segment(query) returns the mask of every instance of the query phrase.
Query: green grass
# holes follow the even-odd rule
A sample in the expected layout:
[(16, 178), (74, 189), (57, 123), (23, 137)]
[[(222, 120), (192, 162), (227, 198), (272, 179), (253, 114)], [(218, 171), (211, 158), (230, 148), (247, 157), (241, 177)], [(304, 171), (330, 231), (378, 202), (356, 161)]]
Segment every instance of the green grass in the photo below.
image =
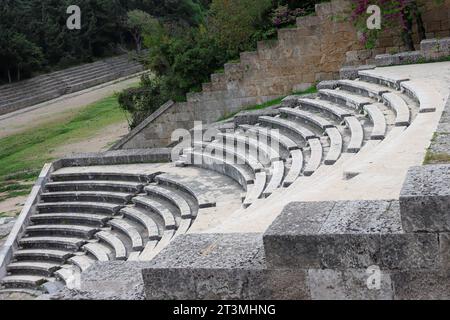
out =
[(449, 164), (450, 162), (450, 154), (444, 153), (435, 153), (428, 150), (425, 157), (423, 165), (433, 164)]
[[(282, 100), (287, 96), (284, 96), (279, 98), (265, 102), (266, 103), (246, 107), (240, 110), (226, 114), (217, 121), (223, 121), (228, 120), (232, 118), (237, 114), (240, 112), (245, 111), (253, 111), (265, 109), (273, 106), (281, 104)], [(301, 95), (312, 94), (317, 92), (317, 90), (316, 86), (313, 86), (303, 91), (298, 91), (291, 93), (294, 95)]]
[(38, 128), (34, 128), (11, 136), (0, 139), (0, 201), (4, 199), (26, 194), (32, 189), (32, 181), (34, 181), (45, 163), (54, 160), (52, 153), (57, 147), (64, 145), (81, 141), (95, 134), (105, 127), (125, 120), (125, 114), (120, 108), (115, 95), (101, 100), (84, 108), (71, 118), (59, 123), (52, 123), (44, 125)]

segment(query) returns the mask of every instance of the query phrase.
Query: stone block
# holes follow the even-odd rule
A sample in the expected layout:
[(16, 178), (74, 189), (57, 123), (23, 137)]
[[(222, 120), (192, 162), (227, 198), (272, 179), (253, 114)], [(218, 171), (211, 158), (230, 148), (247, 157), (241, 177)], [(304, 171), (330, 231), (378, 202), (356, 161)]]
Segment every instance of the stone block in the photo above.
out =
[(446, 300), (450, 299), (450, 270), (438, 271), (422, 271), (413, 271), (395, 272), (391, 274), (392, 284), (393, 282), (394, 298), (396, 300), (434, 300), (441, 299)]
[(400, 209), (403, 228), (406, 232), (446, 232), (450, 231), (450, 165), (428, 165), (410, 168), (402, 188), (400, 196)]

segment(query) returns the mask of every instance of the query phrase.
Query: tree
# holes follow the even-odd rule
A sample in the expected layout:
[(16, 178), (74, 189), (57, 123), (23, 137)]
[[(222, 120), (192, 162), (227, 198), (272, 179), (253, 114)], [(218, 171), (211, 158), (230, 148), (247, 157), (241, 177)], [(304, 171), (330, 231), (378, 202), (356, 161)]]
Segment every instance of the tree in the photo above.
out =
[(139, 10), (133, 10), (128, 12), (126, 25), (134, 40), (137, 52), (140, 53), (142, 48), (143, 36), (144, 33), (152, 34), (151, 33), (159, 28), (159, 22), (146, 12)]

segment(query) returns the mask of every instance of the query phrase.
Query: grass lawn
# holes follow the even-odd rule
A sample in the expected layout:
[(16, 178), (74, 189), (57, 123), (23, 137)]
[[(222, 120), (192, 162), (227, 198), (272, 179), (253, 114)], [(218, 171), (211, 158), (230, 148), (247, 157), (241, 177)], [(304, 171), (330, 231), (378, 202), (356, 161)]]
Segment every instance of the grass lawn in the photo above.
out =
[(54, 160), (51, 154), (54, 149), (62, 145), (78, 142), (98, 133), (101, 129), (110, 125), (124, 121), (126, 117), (125, 113), (120, 109), (115, 95), (109, 97), (87, 106), (71, 118), (60, 123), (52, 123), (17, 134), (0, 139), (0, 201), (9, 198), (28, 194), (37, 176), (45, 163)]

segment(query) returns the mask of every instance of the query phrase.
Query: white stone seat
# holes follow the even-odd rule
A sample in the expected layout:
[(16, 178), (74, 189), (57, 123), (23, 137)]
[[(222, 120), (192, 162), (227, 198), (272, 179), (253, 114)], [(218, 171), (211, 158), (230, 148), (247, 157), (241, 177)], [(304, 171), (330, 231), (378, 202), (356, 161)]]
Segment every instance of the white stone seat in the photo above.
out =
[(110, 253), (105, 247), (105, 246), (99, 243), (88, 243), (81, 248), (93, 256), (99, 261), (103, 261), (103, 262), (111, 260), (109, 258), (109, 253)]
[(255, 182), (252, 186), (247, 192), (247, 194), (243, 202), (244, 209), (245, 208), (246, 208), (251, 205), (251, 204), (262, 196), (266, 183), (266, 181), (267, 177), (265, 172), (259, 172), (255, 174)]
[(107, 243), (114, 249), (115, 259), (116, 260), (126, 260), (127, 256), (127, 253), (126, 248), (124, 244), (120, 238), (108, 231), (100, 231), (95, 235), (98, 239)]
[(133, 198), (133, 202), (136, 206), (155, 213), (161, 217), (164, 223), (165, 229), (176, 229), (178, 226), (177, 222), (172, 212), (165, 206), (162, 203), (147, 196), (140, 196)]
[(70, 222), (74, 222), (82, 224), (93, 224), (101, 226), (105, 225), (106, 222), (112, 218), (108, 216), (96, 214), (80, 213), (69, 213), (65, 212), (63, 213), (53, 213), (37, 214), (31, 217), (31, 221), (34, 223), (44, 223), (49, 222), (56, 223), (60, 224)]
[(324, 161), (325, 165), (331, 165), (335, 163), (340, 157), (342, 152), (343, 146), (343, 140), (341, 134), (337, 128), (327, 128), (325, 131), (330, 140), (330, 148), (326, 156)]
[(430, 86), (427, 82), (419, 80), (410, 81), (402, 82), (401, 85), (402, 90), (406, 93), (412, 98), (419, 102), (419, 112), (421, 113), (432, 112), (436, 111), (436, 104), (439, 102), (435, 100), (439, 95), (434, 88)]
[(41, 196), (41, 200), (44, 202), (106, 202), (124, 204), (128, 203), (132, 197), (132, 195), (127, 193), (114, 192), (100, 191), (66, 191), (62, 192), (53, 192), (43, 193)]
[(7, 271), (14, 274), (21, 273), (34, 273), (43, 274), (46, 276), (51, 276), (56, 270), (60, 268), (60, 264), (52, 262), (38, 261), (19, 261), (10, 263), (7, 267)]
[(386, 105), (393, 109), (396, 115), (395, 124), (397, 126), (409, 126), (411, 119), (410, 110), (405, 100), (396, 93), (383, 93), (383, 99)]
[(358, 73), (362, 80), (367, 81), (374, 83), (380, 84), (386, 86), (399, 90), (400, 88), (400, 84), (405, 81), (409, 81), (409, 79), (401, 76), (393, 75), (388, 75), (381, 73), (379, 73), (377, 69), (373, 70), (362, 70), (358, 72)]
[(244, 125), (239, 126), (245, 130), (247, 130), (247, 134), (254, 134), (265, 138), (275, 142), (282, 146), (289, 151), (299, 149), (299, 147), (293, 140), (286, 136), (280, 133), (276, 130), (274, 130), (264, 127)]
[(126, 221), (122, 219), (114, 219), (108, 222), (108, 223), (111, 227), (120, 231), (126, 235), (131, 241), (133, 250), (137, 251), (141, 251), (144, 247), (144, 240), (143, 240), (141, 235), (137, 229), (132, 225)]
[(307, 141), (311, 139), (317, 138), (317, 135), (307, 128), (306, 128), (295, 122), (289, 120), (272, 117), (264, 116), (259, 117), (260, 122), (281, 128), (292, 132), (300, 136), (303, 140)]
[(165, 199), (174, 205), (178, 208), (180, 212), (181, 218), (190, 218), (194, 217), (194, 216), (188, 203), (183, 197), (172, 191), (166, 188), (163, 188), (157, 185), (149, 185), (144, 188), (145, 192), (149, 195), (154, 195)]
[(265, 189), (264, 188), (263, 196), (266, 197), (270, 196), (274, 191), (282, 185), (284, 174), (284, 165), (283, 161), (277, 161), (272, 163), (271, 172), (271, 178), (268, 183)]
[(78, 256), (71, 257), (68, 261), (79, 268), (81, 272), (83, 272), (87, 270), (95, 261), (94, 259), (86, 255), (76, 255)]
[(22, 288), (34, 288), (38, 287), (48, 281), (48, 278), (44, 276), (36, 275), (8, 275), (10, 276), (6, 276), (0, 280), (0, 284), (6, 287), (7, 288), (15, 287)]
[(47, 203), (38, 203), (37, 206), (39, 213), (69, 212), (86, 212), (102, 213), (114, 215), (124, 206), (122, 205), (108, 203), (96, 202), (59, 202), (51, 203)]
[(362, 147), (364, 139), (364, 131), (362, 126), (360, 122), (357, 118), (353, 116), (348, 116), (350, 117), (345, 117), (344, 120), (351, 133), (351, 136), (350, 141), (347, 147), (347, 152), (352, 153), (356, 153), (360, 151)]
[(137, 222), (143, 226), (144, 226), (148, 234), (148, 238), (151, 240), (158, 240), (161, 238), (159, 229), (158, 225), (154, 219), (145, 213), (138, 209), (134, 207), (127, 207), (123, 209), (122, 208), (121, 212), (124, 216), (132, 220)]
[(301, 174), (301, 170), (303, 169), (303, 163), (304, 161), (303, 154), (302, 150), (298, 149), (294, 150), (290, 150), (291, 161), (291, 166), (283, 182), (283, 186), (286, 187), (290, 186)]
[(62, 235), (70, 235), (84, 238), (91, 239), (92, 237), (99, 229), (95, 227), (87, 226), (76, 225), (72, 225), (60, 224), (62, 225), (54, 224), (49, 224), (45, 225), (34, 225), (26, 227), (26, 233), (32, 235), (30, 234), (35, 234)]
[(391, 92), (388, 88), (380, 85), (368, 82), (363, 81), (347, 80), (338, 80), (338, 84), (341, 88), (352, 91), (356, 91), (356, 93), (362, 93), (372, 98), (379, 100), (381, 99), (384, 93)]
[(97, 180), (86, 180), (82, 181), (71, 181), (53, 182), (49, 182), (45, 185), (46, 189), (50, 192), (56, 192), (79, 191), (102, 191), (119, 192), (135, 194), (141, 191), (143, 187), (143, 184), (138, 182), (119, 181)]
[(73, 256), (73, 252), (63, 250), (49, 249), (20, 249), (14, 252), (14, 258), (18, 260), (23, 260), (27, 259), (32, 260), (54, 260), (65, 261), (72, 256)]
[(323, 89), (319, 91), (319, 95), (320, 93), (321, 98), (342, 104), (348, 107), (355, 108), (353, 109), (360, 110), (365, 105), (374, 103), (372, 99), (358, 95), (352, 94), (346, 91), (338, 90)]
[(318, 127), (322, 130), (324, 130), (328, 128), (335, 127), (335, 125), (328, 121), (328, 120), (316, 115), (306, 112), (302, 110), (290, 108), (280, 108), (279, 111), (283, 114), (289, 115), (298, 118), (302, 119)]
[(305, 106), (314, 108), (321, 111), (326, 112), (340, 119), (344, 119), (345, 117), (354, 115), (354, 113), (342, 108), (335, 104), (326, 100), (317, 99), (303, 98), (298, 100), (300, 101), (301, 106)]
[(315, 138), (317, 139), (312, 139), (308, 140), (309, 145), (310, 147), (311, 155), (309, 160), (306, 164), (303, 174), (306, 176), (309, 176), (313, 174), (319, 167), (321, 163), (323, 154), (323, 148), (321, 143), (319, 139)]
[(379, 108), (378, 106), (374, 105), (366, 105), (363, 110), (367, 113), (373, 124), (373, 127), (371, 135), (371, 140), (383, 140), (385, 137), (386, 132), (387, 128), (386, 120), (383, 113)]
[(39, 236), (33, 237), (25, 237), (18, 241), (20, 245), (26, 248), (32, 248), (45, 246), (45, 248), (49, 247), (56, 248), (54, 247), (61, 248), (61, 247), (74, 250), (78, 250), (81, 246), (87, 242), (86, 239), (79, 238), (75, 237), (61, 237)]

